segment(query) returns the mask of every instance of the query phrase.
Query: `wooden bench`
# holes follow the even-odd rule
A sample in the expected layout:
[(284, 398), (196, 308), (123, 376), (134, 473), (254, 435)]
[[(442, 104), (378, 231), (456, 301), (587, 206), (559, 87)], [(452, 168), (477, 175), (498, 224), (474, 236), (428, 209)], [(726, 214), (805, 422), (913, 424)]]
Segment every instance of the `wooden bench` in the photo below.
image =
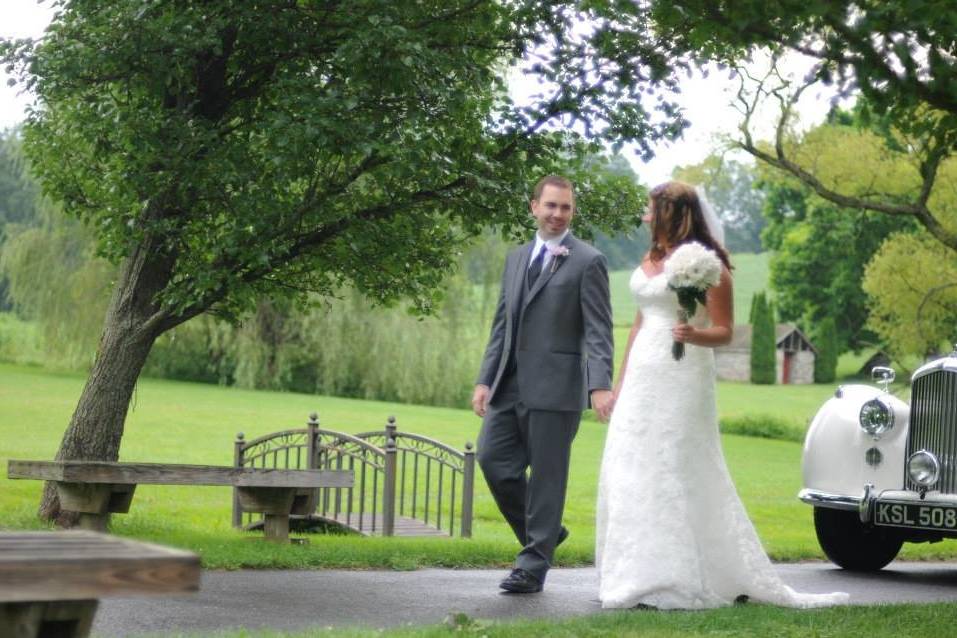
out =
[(324, 487), (352, 487), (354, 474), (348, 470), (301, 470), (225, 467), (176, 464), (77, 461), (50, 461), (8, 460), (8, 475), (9, 479), (34, 479), (55, 482), (62, 509), (80, 513), (80, 528), (104, 532), (111, 513), (128, 513), (136, 484), (231, 486), (236, 488), (243, 510), (265, 514), (264, 531), (267, 539), (280, 542), (289, 542), (289, 517), (293, 514), (307, 514), (314, 489)]
[(46, 636), (81, 638), (88, 636), (100, 597), (193, 592), (199, 589), (200, 561), (196, 555), (188, 552), (87, 531), (60, 531), (56, 532), (0, 532), (0, 636), (7, 638), (38, 638)]

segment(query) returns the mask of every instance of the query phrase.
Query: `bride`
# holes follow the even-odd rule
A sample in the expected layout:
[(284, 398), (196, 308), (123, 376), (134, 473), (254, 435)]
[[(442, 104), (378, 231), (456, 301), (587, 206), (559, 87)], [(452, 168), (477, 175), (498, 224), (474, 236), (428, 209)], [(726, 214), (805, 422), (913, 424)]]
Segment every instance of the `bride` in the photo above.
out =
[[(640, 307), (629, 337), (622, 371), (614, 390), (616, 400), (608, 430), (600, 475), (596, 538), (596, 557), (600, 579), (599, 595), (603, 608), (627, 608), (642, 605), (665, 609), (701, 609), (733, 604), (738, 597), (792, 607), (813, 607), (847, 602), (847, 594), (798, 594), (779, 579), (762, 546), (731, 481), (720, 446), (716, 405), (713, 347), (729, 343), (732, 335), (732, 281), (728, 255), (719, 241), (720, 225), (690, 185), (669, 181), (651, 190), (647, 220), (650, 224), (653, 246), (633, 275), (629, 285)], [(676, 324), (679, 304), (663, 273), (664, 263), (677, 246), (693, 240), (712, 250), (723, 264), (720, 282), (708, 290), (706, 303), (687, 324)], [(685, 344), (685, 357), (676, 361), (671, 353), (674, 340)]]

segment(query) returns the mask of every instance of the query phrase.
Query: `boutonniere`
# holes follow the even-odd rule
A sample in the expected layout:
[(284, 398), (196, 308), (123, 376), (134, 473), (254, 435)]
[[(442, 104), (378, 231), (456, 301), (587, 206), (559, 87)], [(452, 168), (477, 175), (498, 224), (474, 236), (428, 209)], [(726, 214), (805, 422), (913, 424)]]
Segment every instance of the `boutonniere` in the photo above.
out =
[(552, 258), (551, 263), (550, 272), (554, 273), (559, 263), (559, 259), (568, 256), (570, 252), (567, 247), (559, 244), (560, 245), (547, 245), (547, 249)]

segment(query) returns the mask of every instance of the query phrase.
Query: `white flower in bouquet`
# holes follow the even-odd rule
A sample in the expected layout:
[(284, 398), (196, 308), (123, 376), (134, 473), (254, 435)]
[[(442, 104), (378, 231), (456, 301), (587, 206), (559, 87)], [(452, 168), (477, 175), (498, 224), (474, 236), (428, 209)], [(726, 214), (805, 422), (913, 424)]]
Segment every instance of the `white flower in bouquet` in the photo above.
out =
[[(696, 242), (689, 242), (679, 246), (664, 264), (664, 272), (669, 287), (677, 293), (680, 309), (677, 317), (681, 323), (686, 323), (689, 318), (694, 315), (698, 303), (704, 305), (706, 301), (706, 293), (709, 288), (718, 284), (721, 278), (722, 262), (715, 252)], [(675, 360), (680, 360), (684, 355), (684, 344), (676, 341), (671, 349)]]

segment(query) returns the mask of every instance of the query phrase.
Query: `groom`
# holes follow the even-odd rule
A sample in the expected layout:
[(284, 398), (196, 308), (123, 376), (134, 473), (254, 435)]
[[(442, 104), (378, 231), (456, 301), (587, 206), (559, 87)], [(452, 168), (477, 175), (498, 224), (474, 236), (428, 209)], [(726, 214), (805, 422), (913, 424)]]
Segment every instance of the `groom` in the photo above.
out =
[(577, 431), (582, 411), (590, 402), (600, 418), (606, 420), (612, 408), (612, 325), (606, 260), (601, 253), (568, 232), (576, 210), (572, 182), (559, 176), (546, 176), (535, 187), (530, 209), (539, 229), (534, 240), (510, 253), (506, 260), (500, 296), (487, 347), (472, 400), (473, 409), (483, 420), (478, 446), (478, 460), (497, 505), (523, 546), (511, 573), (499, 586), (510, 593), (533, 593), (541, 591), (555, 549), (569, 534), (561, 524), (568, 475), (571, 444)]

